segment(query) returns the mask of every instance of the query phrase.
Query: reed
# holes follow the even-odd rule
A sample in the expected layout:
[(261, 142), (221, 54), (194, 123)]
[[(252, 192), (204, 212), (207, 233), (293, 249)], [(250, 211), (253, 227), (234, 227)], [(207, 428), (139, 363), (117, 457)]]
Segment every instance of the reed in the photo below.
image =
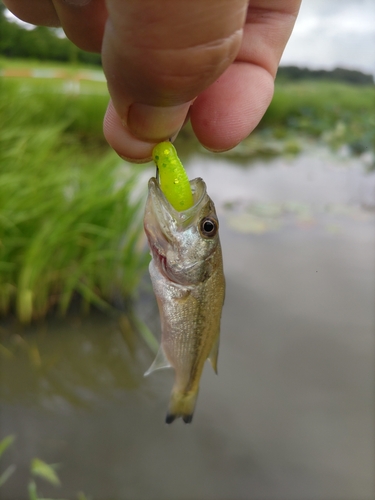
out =
[(375, 89), (373, 85), (361, 86), (342, 83), (323, 81), (280, 82), (276, 81), (275, 94), (272, 102), (259, 126), (257, 131), (263, 131), (269, 129), (277, 136), (282, 137), (289, 135), (304, 134), (311, 137), (320, 138), (334, 148), (347, 145), (353, 154), (362, 153), (366, 151), (375, 151), (375, 117), (374, 113)]
[[(82, 137), (95, 137), (98, 119), (79, 121), (79, 116), (85, 116), (88, 99), (81, 101), (78, 95), (72, 104), (69, 96), (56, 96), (53, 92), (35, 93), (19, 84), (3, 81), (0, 96), (0, 112), (2, 123), (0, 135), (0, 316), (14, 311), (23, 323), (42, 317), (54, 306), (63, 315), (68, 309), (74, 296), (79, 293), (85, 307), (94, 305), (108, 310), (118, 294), (124, 301), (133, 297), (148, 260), (141, 242), (143, 197), (135, 197), (134, 192), (138, 182), (138, 175), (132, 165), (124, 166), (113, 152), (82, 144)], [(78, 112), (74, 107), (79, 101)]]

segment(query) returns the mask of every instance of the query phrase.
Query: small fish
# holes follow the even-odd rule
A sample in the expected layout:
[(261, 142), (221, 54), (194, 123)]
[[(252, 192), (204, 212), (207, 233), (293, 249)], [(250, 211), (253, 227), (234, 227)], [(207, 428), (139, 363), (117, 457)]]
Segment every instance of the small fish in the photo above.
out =
[(219, 225), (214, 205), (207, 193), (204, 181), (199, 178), (189, 181), (194, 202), (191, 207), (182, 211), (176, 210), (167, 199), (156, 178), (151, 178), (148, 187), (149, 191), (144, 220), (144, 225), (152, 256), (149, 270), (160, 313), (162, 331), (161, 346), (154, 362), (145, 375), (161, 368), (173, 367), (175, 371), (175, 381), (172, 391), (165, 423), (171, 423), (178, 417), (182, 417), (185, 423), (191, 423), (199, 388), (199, 384), (205, 361), (208, 357), (216, 373), (219, 344), (220, 322), (225, 290), (221, 248), (218, 231)]

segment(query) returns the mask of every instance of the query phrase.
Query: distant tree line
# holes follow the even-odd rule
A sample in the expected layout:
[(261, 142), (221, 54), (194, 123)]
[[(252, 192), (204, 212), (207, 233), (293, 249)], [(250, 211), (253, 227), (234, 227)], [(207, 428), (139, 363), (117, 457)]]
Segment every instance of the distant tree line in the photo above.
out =
[(277, 77), (280, 80), (312, 80), (316, 79), (320, 80), (343, 81), (353, 84), (363, 85), (374, 84), (374, 79), (372, 75), (363, 73), (360, 71), (343, 68), (336, 68), (332, 70), (316, 70), (294, 66), (280, 66), (278, 70)]
[(87, 52), (79, 49), (71, 42), (66, 38), (60, 38), (57, 34), (55, 29), (44, 27), (36, 27), (31, 30), (27, 30), (15, 23), (8, 21), (4, 14), (5, 10), (4, 4), (0, 3), (0, 55), (11, 58), (28, 58), (42, 60), (81, 62), (100, 65), (101, 61), (100, 55)]

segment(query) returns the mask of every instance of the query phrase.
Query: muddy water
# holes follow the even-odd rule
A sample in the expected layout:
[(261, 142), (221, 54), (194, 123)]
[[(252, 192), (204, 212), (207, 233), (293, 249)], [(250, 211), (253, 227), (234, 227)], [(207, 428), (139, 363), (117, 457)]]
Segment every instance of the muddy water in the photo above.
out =
[[(131, 332), (125, 318), (119, 321), (93, 317), (83, 321), (73, 317), (63, 323), (55, 321), (40, 325), (26, 335), (2, 325), (0, 435), (16, 434), (17, 440), (0, 461), (1, 469), (14, 462), (18, 469), (0, 490), (1, 500), (26, 499), (30, 460), (36, 456), (50, 463), (58, 463), (62, 486), (57, 489), (40, 480), (37, 490), (53, 498), (75, 498), (79, 490), (95, 500), (147, 499), (164, 500), (325, 500), (374, 499), (374, 269), (375, 175), (366, 173), (360, 160), (332, 158), (327, 152), (314, 150), (294, 159), (278, 159), (244, 166), (204, 155), (190, 157), (188, 168), (190, 176), (202, 175), (219, 210), (227, 283), (227, 295), (223, 316), (218, 378), (207, 363), (193, 424), (188, 426), (179, 421), (168, 427), (163, 422), (173, 374), (162, 370), (145, 380), (141, 377), (153, 356)], [(159, 333), (155, 302), (145, 287), (138, 309), (150, 326)]]

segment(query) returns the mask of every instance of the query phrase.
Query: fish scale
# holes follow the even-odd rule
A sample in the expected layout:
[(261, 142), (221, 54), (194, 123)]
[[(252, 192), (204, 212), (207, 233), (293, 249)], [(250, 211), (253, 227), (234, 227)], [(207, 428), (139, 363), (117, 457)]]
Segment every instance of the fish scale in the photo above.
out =
[(199, 178), (189, 182), (194, 203), (185, 211), (177, 211), (172, 205), (156, 179), (152, 178), (149, 182), (149, 192), (145, 210), (144, 225), (152, 256), (149, 269), (153, 287), (157, 300), (162, 325), (161, 344), (158, 354), (147, 375), (160, 368), (173, 367), (175, 372), (175, 380), (171, 395), (166, 421), (170, 423), (180, 416), (187, 424), (192, 421), (202, 373), (206, 359), (209, 358), (216, 372), (220, 330), (220, 323), (225, 291), (225, 283), (220, 242), (218, 230), (218, 221), (214, 205), (207, 193), (204, 181)]

